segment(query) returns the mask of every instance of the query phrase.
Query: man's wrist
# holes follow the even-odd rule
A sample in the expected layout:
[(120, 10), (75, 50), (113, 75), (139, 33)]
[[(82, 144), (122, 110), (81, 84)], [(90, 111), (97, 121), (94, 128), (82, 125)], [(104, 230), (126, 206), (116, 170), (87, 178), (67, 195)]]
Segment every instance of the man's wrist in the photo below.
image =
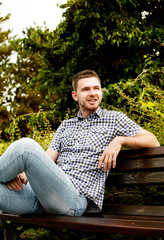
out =
[(114, 138), (115, 143), (120, 145), (121, 147), (124, 146), (124, 145), (126, 141), (126, 137), (120, 136), (118, 136)]

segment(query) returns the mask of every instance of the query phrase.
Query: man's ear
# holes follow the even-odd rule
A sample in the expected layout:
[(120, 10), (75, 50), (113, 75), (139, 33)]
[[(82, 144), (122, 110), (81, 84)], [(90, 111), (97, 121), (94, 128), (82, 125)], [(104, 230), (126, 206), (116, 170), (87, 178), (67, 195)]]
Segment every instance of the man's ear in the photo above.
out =
[(77, 97), (77, 93), (74, 91), (73, 90), (72, 95), (73, 99), (76, 101), (78, 101)]

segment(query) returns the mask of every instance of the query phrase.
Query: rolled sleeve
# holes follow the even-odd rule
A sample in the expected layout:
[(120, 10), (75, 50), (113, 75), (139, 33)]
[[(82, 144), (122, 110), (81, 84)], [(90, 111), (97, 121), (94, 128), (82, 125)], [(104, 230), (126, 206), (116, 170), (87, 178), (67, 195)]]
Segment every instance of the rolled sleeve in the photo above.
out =
[(62, 123), (58, 128), (54, 135), (54, 136), (50, 145), (49, 148), (55, 150), (55, 151), (60, 152), (61, 150), (61, 141), (64, 129), (64, 127)]

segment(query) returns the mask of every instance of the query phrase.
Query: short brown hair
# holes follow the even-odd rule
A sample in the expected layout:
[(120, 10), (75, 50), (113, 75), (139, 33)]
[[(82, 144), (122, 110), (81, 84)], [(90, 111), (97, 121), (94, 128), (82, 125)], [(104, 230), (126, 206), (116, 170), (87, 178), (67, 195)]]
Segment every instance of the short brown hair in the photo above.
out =
[(74, 76), (74, 77), (72, 81), (72, 86), (74, 91), (77, 91), (77, 84), (80, 79), (94, 77), (96, 77), (99, 81), (101, 85), (101, 81), (99, 77), (95, 71), (91, 70), (84, 70), (79, 72)]

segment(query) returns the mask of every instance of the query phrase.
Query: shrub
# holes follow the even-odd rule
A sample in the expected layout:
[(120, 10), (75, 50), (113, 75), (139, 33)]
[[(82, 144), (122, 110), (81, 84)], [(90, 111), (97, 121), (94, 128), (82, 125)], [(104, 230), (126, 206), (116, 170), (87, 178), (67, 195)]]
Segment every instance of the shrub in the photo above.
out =
[(152, 61), (151, 58), (147, 57), (146, 62), (145, 68), (141, 74), (140, 73), (136, 79), (121, 80), (119, 83), (114, 84), (110, 84), (107, 88), (104, 88), (104, 101), (103, 106), (109, 109), (119, 110), (122, 111), (144, 128), (150, 131), (156, 135), (160, 143), (164, 146), (164, 132), (163, 128), (164, 116), (163, 112), (164, 108), (164, 100), (163, 81), (164, 83), (163, 68), (161, 67), (156, 67), (157, 63)]

